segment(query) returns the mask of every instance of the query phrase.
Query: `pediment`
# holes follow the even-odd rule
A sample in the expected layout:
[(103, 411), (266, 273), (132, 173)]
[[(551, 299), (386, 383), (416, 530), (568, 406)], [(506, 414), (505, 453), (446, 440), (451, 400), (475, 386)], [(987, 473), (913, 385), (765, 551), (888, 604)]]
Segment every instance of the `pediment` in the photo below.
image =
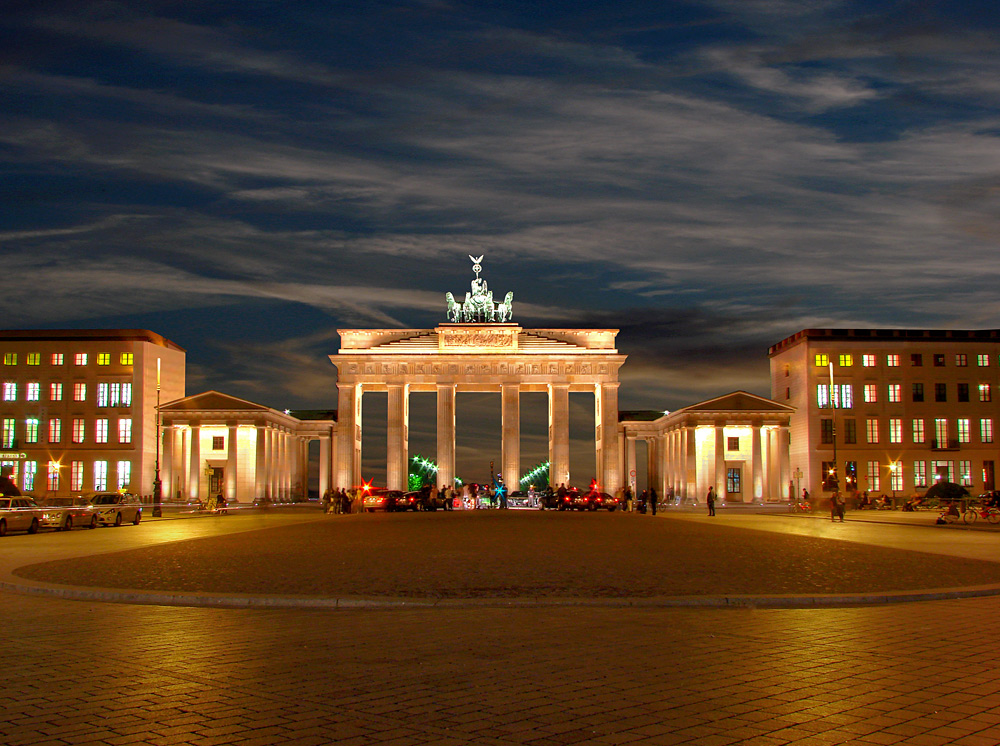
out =
[(779, 403), (773, 400), (743, 391), (738, 391), (691, 405), (680, 410), (685, 413), (706, 412), (762, 412), (791, 413), (795, 411), (793, 407)]
[(212, 390), (173, 401), (161, 406), (161, 412), (211, 411), (215, 410), (264, 412), (271, 411), (268, 407), (216, 391)]

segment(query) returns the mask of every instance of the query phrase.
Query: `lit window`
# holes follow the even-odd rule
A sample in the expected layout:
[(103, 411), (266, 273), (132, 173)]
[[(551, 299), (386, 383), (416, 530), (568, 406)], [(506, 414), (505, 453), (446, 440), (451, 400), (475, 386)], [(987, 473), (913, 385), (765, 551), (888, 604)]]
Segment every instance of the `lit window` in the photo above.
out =
[(835, 407), (848, 409), (853, 408), (853, 387), (849, 384), (843, 384), (839, 385), (834, 385), (834, 403)]
[(955, 363), (956, 367), (967, 367), (967, 355), (959, 353), (955, 355)]
[(107, 471), (108, 461), (94, 461), (94, 487), (95, 491), (107, 491)]
[(865, 403), (877, 403), (877, 384), (864, 384), (864, 399)]
[(914, 487), (923, 488), (927, 486), (926, 473), (926, 461), (914, 461), (913, 469), (914, 477)]
[(47, 491), (58, 491), (60, 488), (60, 466), (59, 462), (49, 461), (47, 465)]
[(97, 390), (97, 406), (101, 408), (109, 406), (109, 383), (98, 383)]
[(873, 491), (877, 491), (881, 489), (880, 482), (880, 463), (877, 461), (868, 461), (868, 481), (869, 489)]
[(84, 465), (82, 461), (73, 461), (71, 464), (71, 490), (76, 491), (80, 491), (83, 489), (84, 471)]
[(97, 365), (101, 366), (105, 366), (110, 365), (110, 353), (98, 353), (97, 358)]
[(74, 384), (74, 395), (73, 397), (74, 401), (81, 402), (86, 400), (86, 383), (78, 382)]
[(829, 358), (827, 354), (823, 353), (816, 353), (815, 356), (815, 367), (827, 367), (829, 363)]
[(105, 418), (98, 418), (95, 422), (95, 442), (97, 443), (104, 444), (108, 442), (108, 427), (109, 421)]
[(74, 359), (74, 364), (77, 366), (86, 366), (88, 362), (88, 353), (76, 353)]
[(897, 418), (891, 418), (889, 421), (889, 443), (902, 443), (902, 420)]
[(63, 394), (63, 387), (62, 383), (56, 383), (54, 382), (50, 384), (50, 401), (61, 401)]
[(40, 361), (41, 357), (40, 353), (28, 353), (26, 356), (26, 364), (30, 366), (36, 366), (40, 365)]
[(958, 439), (959, 443), (971, 443), (970, 434), (970, 420), (966, 418), (960, 418), (957, 420), (958, 432)]
[(61, 442), (61, 419), (57, 418), (53, 418), (49, 420), (48, 429), (48, 442), (54, 444)]
[(989, 367), (990, 359), (988, 354), (977, 354), (977, 363), (979, 367)]
[(731, 437), (727, 437), (727, 450), (732, 451), (740, 451), (740, 437), (733, 437), (729, 436)]
[(126, 407), (130, 407), (132, 403), (132, 384), (130, 383), (122, 383), (121, 388), (121, 406)]
[(869, 418), (867, 421), (867, 442), (870, 444), (879, 444), (879, 435), (878, 420), (874, 418)]
[(17, 397), (17, 386), (16, 382), (3, 382), (3, 401), (16, 401)]
[(120, 360), (120, 365), (133, 365), (133, 353), (121, 353)]
[(15, 420), (12, 418), (3, 418), (2, 425), (2, 447), (7, 448), (13, 448), (15, 440)]
[(13, 366), (17, 365), (17, 353), (9, 352), (4, 353), (4, 366)]
[(225, 440), (224, 436), (213, 436), (212, 441), (212, 450), (220, 451), (225, 449)]
[(886, 357), (886, 363), (887, 367), (900, 367), (900, 356), (897, 354), (888, 354)]
[(817, 408), (829, 408), (830, 404), (829, 395), (829, 384), (817, 384)]
[(993, 442), (993, 424), (991, 418), (985, 418), (980, 420), (980, 428), (981, 442), (985, 444)]
[(875, 367), (877, 363), (876, 360), (876, 355), (872, 354), (864, 354), (862, 357), (862, 361), (863, 367)]
[(62, 366), (64, 363), (64, 357), (63, 353), (52, 353), (50, 359), (50, 364), (54, 366)]
[(971, 461), (964, 460), (959, 462), (959, 470), (961, 482), (960, 483), (964, 486), (972, 486), (971, 475)]
[(840, 367), (853, 367), (853, 355), (844, 353), (839, 355), (839, 363)]
[(119, 383), (110, 383), (110, 389), (109, 406), (114, 407), (120, 406), (121, 400), (121, 391), (122, 385)]
[(933, 479), (936, 481), (941, 480), (949, 482), (953, 482), (954, 480), (952, 475), (954, 462), (948, 461), (931, 461)]
[(126, 460), (122, 461), (119, 461), (117, 465), (117, 486), (118, 490), (124, 490), (129, 486), (131, 479), (131, 462)]
[(948, 435), (947, 418), (937, 418), (935, 421), (935, 441), (932, 445), (935, 447), (944, 448), (948, 446)]
[(888, 401), (891, 403), (897, 403), (901, 402), (901, 384), (888, 384)]
[(25, 442), (29, 444), (36, 444), (38, 441), (38, 427), (39, 421), (35, 418), (30, 418), (25, 420)]
[(75, 443), (83, 443), (85, 440), (85, 420), (82, 418), (75, 418), (73, 421), (73, 430), (72, 441)]
[(123, 418), (119, 420), (119, 443), (124, 444), (130, 444), (132, 441), (132, 418)]
[(979, 387), (979, 402), (991, 402), (991, 388), (990, 384), (986, 383), (980, 383), (978, 389)]
[(23, 487), (27, 492), (35, 489), (34, 482), (37, 466), (37, 462), (31, 461), (26, 461), (24, 464)]
[(896, 468), (890, 470), (890, 489), (896, 491), (904, 490), (902, 468), (901, 464), (897, 463)]
[(39, 401), (40, 395), (40, 382), (28, 382), (26, 385), (26, 401)]
[(921, 444), (925, 442), (924, 419), (912, 419), (912, 438), (914, 444)]

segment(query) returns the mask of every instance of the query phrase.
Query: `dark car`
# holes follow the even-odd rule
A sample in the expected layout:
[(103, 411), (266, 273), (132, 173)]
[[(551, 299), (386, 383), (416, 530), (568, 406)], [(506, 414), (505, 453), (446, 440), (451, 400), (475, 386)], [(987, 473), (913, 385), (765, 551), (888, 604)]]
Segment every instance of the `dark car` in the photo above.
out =
[(413, 491), (402, 493), (396, 497), (393, 510), (402, 512), (410, 510), (415, 511), (422, 509), (422, 500), (420, 491)]
[(612, 512), (620, 506), (620, 499), (607, 493), (594, 491), (588, 495), (591, 501), (590, 510), (605, 509)]
[(363, 499), (363, 508), (365, 512), (383, 511), (388, 512), (395, 510), (397, 498), (402, 498), (403, 492), (396, 490), (376, 489), (365, 495)]

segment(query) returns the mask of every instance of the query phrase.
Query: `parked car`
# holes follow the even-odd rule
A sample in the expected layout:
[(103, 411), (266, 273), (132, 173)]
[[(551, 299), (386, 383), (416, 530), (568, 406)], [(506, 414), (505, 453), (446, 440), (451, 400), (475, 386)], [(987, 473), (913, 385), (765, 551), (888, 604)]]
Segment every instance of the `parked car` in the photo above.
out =
[(403, 492), (395, 490), (376, 489), (365, 495), (363, 499), (363, 508), (365, 512), (383, 511), (390, 512), (395, 509), (396, 501), (397, 497), (402, 497)]
[(418, 491), (410, 491), (412, 492), (400, 493), (396, 498), (393, 510), (402, 512), (410, 510), (415, 511), (420, 510), (422, 506), (421, 501), (421, 493)]
[(620, 499), (607, 493), (601, 492), (593, 492), (588, 495), (591, 500), (591, 509), (605, 509), (612, 512), (620, 506)]
[(98, 527), (98, 521), (93, 507), (87, 498), (69, 498), (53, 499), (41, 507), (42, 514), (41, 527), (50, 527), (58, 531), (69, 531), (75, 526), (93, 528)]
[(16, 497), (0, 496), (0, 536), (4, 536), (10, 531), (26, 531), (30, 533), (36, 533), (41, 525), (42, 511), (32, 497), (24, 496)]
[(130, 493), (104, 492), (89, 496), (86, 500), (88, 505), (92, 508), (94, 516), (99, 524), (119, 526), (127, 521), (137, 525), (141, 522), (142, 506), (138, 498)]

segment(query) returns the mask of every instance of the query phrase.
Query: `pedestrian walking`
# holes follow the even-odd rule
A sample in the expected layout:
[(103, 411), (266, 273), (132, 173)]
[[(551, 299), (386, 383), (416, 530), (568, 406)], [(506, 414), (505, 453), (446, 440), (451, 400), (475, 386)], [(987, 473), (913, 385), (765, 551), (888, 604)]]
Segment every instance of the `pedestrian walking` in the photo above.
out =
[(833, 493), (831, 500), (831, 521), (835, 521), (839, 517), (840, 522), (844, 522), (845, 506), (845, 500), (841, 492), (838, 490)]
[(713, 486), (711, 486), (707, 494), (706, 499), (708, 507), (708, 516), (716, 516), (715, 508), (716, 494)]
[(651, 487), (649, 491), (649, 499), (652, 515), (656, 516), (658, 498), (655, 487)]

